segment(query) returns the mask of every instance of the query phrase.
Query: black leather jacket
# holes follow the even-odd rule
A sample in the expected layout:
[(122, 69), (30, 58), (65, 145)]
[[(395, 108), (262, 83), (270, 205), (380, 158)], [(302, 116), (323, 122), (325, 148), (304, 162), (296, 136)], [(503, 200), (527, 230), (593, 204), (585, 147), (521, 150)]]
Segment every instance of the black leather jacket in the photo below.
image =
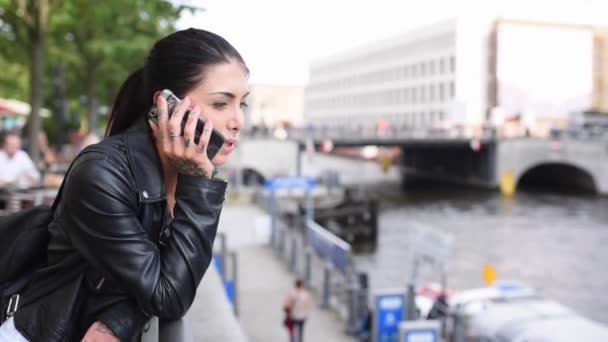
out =
[(197, 288), (212, 258), (212, 248), (227, 185), (225, 181), (196, 176), (178, 175), (172, 220), (168, 211), (161, 164), (145, 120), (140, 120), (124, 133), (105, 139), (100, 143), (86, 148), (74, 161), (66, 178), (62, 197), (50, 226), (51, 240), (48, 249), (48, 266), (38, 272), (35, 279), (22, 296), (22, 303), (15, 315), (15, 326), (29, 341), (80, 341), (89, 326), (96, 320), (102, 321), (124, 342), (136, 340), (149, 317), (156, 316), (170, 321), (181, 318), (193, 302)]

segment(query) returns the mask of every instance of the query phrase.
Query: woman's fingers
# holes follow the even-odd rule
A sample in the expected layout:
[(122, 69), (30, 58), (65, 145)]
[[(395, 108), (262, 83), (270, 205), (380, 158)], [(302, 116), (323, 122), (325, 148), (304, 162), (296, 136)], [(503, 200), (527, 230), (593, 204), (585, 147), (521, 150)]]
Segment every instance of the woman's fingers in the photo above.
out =
[(211, 133), (213, 129), (213, 124), (210, 119), (209, 121), (205, 116), (204, 114), (200, 114), (204, 117), (204, 122), (205, 122), (203, 130), (201, 134), (200, 140), (198, 144), (198, 153), (202, 154), (203, 159), (207, 159), (207, 152), (206, 154), (208, 144), (209, 144)]
[(170, 139), (174, 141), (177, 140), (180, 135), (182, 135), (182, 129), (181, 125), (184, 115), (186, 111), (190, 106), (191, 102), (190, 97), (186, 97), (178, 104), (172, 113), (170, 113), (170, 117), (168, 123), (168, 131)]
[(188, 116), (186, 124), (184, 128), (184, 142), (186, 150), (186, 156), (194, 156), (195, 152), (195, 145), (194, 141), (195, 133), (196, 126), (200, 115), (200, 106), (196, 105), (190, 112)]
[(159, 138), (163, 144), (169, 139), (167, 126), (168, 122), (168, 112), (167, 103), (165, 99), (160, 95), (156, 98), (156, 106), (158, 113), (158, 134), (160, 134)]

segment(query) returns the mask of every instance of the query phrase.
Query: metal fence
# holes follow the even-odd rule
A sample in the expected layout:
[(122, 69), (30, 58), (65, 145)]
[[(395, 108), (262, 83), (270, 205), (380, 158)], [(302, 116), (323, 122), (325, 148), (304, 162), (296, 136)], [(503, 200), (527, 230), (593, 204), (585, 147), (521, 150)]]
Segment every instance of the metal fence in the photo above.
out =
[(277, 222), (271, 245), (279, 257), (283, 260), (290, 271), (303, 280), (309, 289), (317, 298), (321, 308), (335, 311), (345, 322), (345, 332), (349, 334), (356, 334), (359, 330), (361, 321), (367, 313), (368, 299), (368, 289), (359, 282), (359, 276), (353, 260), (350, 245), (313, 221), (302, 219), (290, 225), (282, 221)]

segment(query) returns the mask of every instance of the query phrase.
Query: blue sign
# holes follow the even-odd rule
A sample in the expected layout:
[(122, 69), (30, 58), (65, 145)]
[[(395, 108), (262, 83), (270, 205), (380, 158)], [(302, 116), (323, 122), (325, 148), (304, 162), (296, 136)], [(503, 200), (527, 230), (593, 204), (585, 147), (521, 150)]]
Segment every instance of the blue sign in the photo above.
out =
[(311, 177), (276, 177), (266, 181), (264, 187), (269, 190), (286, 189), (304, 189), (309, 190), (315, 187), (316, 183), (315, 179)]
[(225, 276), (224, 271), (223, 263), (223, 259), (221, 255), (214, 255), (212, 260), (214, 261), (214, 264), (221, 278), (224, 279)]
[(416, 321), (405, 321), (401, 323), (399, 327), (400, 333), (400, 342), (440, 342), (440, 336), (441, 322), (438, 320), (418, 320)]
[(405, 305), (405, 296), (403, 292), (394, 292), (396, 293), (382, 294), (377, 294), (375, 298), (374, 329), (374, 342), (399, 342), (399, 324), (404, 319)]
[(403, 342), (439, 342), (438, 337), (437, 330), (433, 329), (421, 329), (415, 330), (407, 331), (404, 336)]
[(231, 280), (227, 280), (224, 285), (225, 290), (227, 298), (230, 304), (234, 305), (234, 282)]

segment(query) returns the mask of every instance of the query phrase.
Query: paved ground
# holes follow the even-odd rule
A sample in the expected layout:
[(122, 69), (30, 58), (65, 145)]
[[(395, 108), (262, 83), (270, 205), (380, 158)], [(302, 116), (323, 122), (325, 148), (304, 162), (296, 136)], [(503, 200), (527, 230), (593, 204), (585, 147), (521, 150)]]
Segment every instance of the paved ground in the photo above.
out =
[[(286, 331), (282, 325), (283, 315), (282, 307), (285, 297), (293, 285), (295, 279), (284, 264), (266, 243), (268, 230), (263, 227), (265, 220), (263, 212), (255, 206), (240, 204), (225, 205), (219, 229), (227, 235), (229, 249), (237, 251), (238, 255), (238, 271), (239, 317), (245, 334), (251, 342), (279, 342), (289, 341)], [(334, 313), (320, 309), (316, 302), (311, 316), (305, 327), (305, 337), (307, 341), (321, 342), (326, 341), (331, 342), (356, 341), (343, 333), (345, 325)]]
[[(252, 342), (279, 342), (288, 341), (288, 337), (282, 325), (283, 315), (282, 307), (285, 295), (289, 292), (293, 285), (295, 278), (289, 273), (285, 264), (276, 257), (274, 251), (263, 245), (253, 245), (239, 249), (240, 279), (239, 292), (241, 297), (240, 312), (240, 318), (245, 334), (249, 336)], [(337, 342), (356, 341), (342, 333), (345, 325), (334, 313), (319, 308), (316, 302), (311, 315), (305, 326), (305, 340), (312, 341), (326, 341)]]

